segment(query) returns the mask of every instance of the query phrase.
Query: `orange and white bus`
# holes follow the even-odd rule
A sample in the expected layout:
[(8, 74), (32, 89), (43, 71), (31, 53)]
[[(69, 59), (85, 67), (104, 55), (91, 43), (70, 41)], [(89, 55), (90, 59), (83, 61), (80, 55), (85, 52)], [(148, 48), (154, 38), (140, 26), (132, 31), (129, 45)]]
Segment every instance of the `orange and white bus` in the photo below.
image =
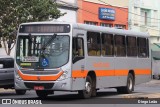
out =
[(74, 23), (60, 22), (34, 22), (30, 23), (24, 23), (20, 25), (18, 30), (17, 37), (15, 60), (15, 90), (35, 90), (38, 96), (43, 98), (50, 94), (53, 94), (54, 91), (77, 91), (84, 98), (88, 98), (96, 95), (97, 90), (104, 88), (116, 88), (119, 93), (131, 93), (134, 89), (134, 85), (142, 83), (147, 82), (151, 80), (151, 56), (149, 46), (149, 35), (145, 33), (137, 32), (126, 30), (118, 29), (96, 26)]

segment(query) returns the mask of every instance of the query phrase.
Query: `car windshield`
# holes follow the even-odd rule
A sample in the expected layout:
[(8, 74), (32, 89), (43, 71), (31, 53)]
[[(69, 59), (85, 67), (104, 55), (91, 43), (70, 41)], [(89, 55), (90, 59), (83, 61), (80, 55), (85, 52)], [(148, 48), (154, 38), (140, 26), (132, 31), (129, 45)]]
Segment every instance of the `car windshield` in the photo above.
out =
[(16, 61), (20, 68), (29, 68), (33, 69), (40, 68), (49, 69), (56, 68), (60, 67), (68, 62), (69, 58), (69, 36), (65, 35), (42, 35), (38, 36), (32, 35), (24, 36), (24, 35), (18, 37), (16, 55)]

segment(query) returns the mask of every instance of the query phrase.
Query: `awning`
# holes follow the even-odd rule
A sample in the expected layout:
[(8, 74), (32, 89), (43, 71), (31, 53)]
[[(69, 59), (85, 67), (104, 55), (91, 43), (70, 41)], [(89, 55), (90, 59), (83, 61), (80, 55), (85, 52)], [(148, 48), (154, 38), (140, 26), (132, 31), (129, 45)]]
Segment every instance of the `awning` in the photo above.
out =
[(153, 43), (151, 46), (152, 54), (152, 58), (155, 60), (160, 60), (160, 43)]
[(160, 57), (153, 57), (154, 60), (160, 60)]
[(151, 50), (154, 51), (160, 51), (160, 43), (155, 43), (151, 44)]

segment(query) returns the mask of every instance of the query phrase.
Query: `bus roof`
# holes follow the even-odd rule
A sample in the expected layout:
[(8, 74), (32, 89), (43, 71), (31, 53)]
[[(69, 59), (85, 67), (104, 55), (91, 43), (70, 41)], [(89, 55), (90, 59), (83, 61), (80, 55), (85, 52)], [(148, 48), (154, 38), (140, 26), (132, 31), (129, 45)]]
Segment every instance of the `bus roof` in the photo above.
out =
[(148, 37), (149, 39), (150, 35), (148, 33), (135, 31), (131, 30), (118, 29), (106, 27), (91, 25), (76, 23), (67, 22), (59, 21), (44, 21), (42, 22), (36, 22), (22, 23), (21, 25), (36, 24), (71, 24), (73, 28), (78, 29), (90, 31), (96, 32), (100, 32), (112, 34), (123, 35), (133, 36), (142, 37)]

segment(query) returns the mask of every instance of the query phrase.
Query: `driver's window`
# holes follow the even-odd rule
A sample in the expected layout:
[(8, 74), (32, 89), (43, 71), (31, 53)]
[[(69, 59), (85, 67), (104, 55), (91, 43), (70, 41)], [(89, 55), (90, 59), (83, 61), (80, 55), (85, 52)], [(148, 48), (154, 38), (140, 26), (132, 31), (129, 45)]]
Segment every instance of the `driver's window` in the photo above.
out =
[(77, 56), (81, 56), (80, 57), (84, 56), (84, 51), (83, 38), (73, 38), (73, 57)]

